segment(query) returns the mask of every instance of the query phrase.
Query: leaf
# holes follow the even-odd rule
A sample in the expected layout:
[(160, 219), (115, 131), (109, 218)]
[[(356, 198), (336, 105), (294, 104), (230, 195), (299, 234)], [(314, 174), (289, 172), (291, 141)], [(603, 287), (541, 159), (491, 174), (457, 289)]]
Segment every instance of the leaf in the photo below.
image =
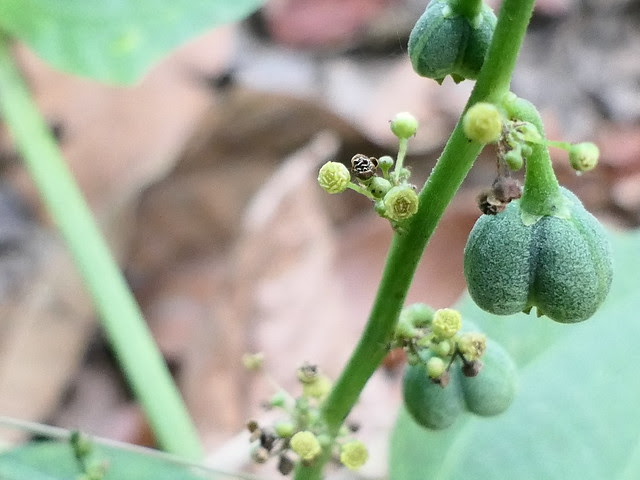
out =
[(140, 78), (149, 67), (172, 49), (192, 38), (216, 26), (242, 19), (256, 9), (264, 0), (91, 0), (1, 0), (0, 5), (0, 26), (9, 33), (27, 43), (39, 56), (59, 69), (103, 81), (124, 84), (133, 82)]
[[(0, 477), (4, 480), (68, 480), (78, 478), (81, 473), (77, 461), (73, 455), (71, 446), (67, 443), (55, 441), (33, 442), (32, 443), (0, 454)], [(164, 459), (118, 448), (95, 444), (88, 465), (106, 463), (107, 471), (104, 480), (116, 479), (155, 480), (201, 480), (215, 476), (196, 473), (191, 467), (174, 463)]]
[(430, 432), (416, 425), (402, 409), (392, 438), (390, 476), (393, 480), (442, 480), (511, 478), (521, 480), (591, 480), (612, 479), (627, 480), (640, 478), (640, 422), (637, 411), (640, 400), (640, 384), (637, 380), (637, 366), (640, 362), (640, 324), (635, 317), (640, 308), (640, 298), (637, 294), (637, 261), (640, 250), (640, 232), (616, 236), (613, 240), (616, 270), (611, 292), (604, 306), (588, 322), (572, 325), (556, 324), (548, 319), (522, 315), (507, 318), (493, 317), (481, 311), (468, 300), (463, 301), (463, 315), (470, 318), (512, 353), (520, 368), (520, 391), (512, 407), (503, 415), (490, 419), (464, 414), (451, 429), (444, 432)]

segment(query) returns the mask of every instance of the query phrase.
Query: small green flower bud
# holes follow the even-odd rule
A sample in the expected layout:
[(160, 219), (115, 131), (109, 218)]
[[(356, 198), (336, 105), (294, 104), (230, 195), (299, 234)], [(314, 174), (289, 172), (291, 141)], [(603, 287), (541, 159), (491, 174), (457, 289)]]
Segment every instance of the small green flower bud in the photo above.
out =
[(465, 135), (472, 140), (484, 144), (496, 142), (500, 138), (502, 131), (502, 115), (496, 106), (492, 104), (484, 102), (479, 102), (470, 107), (465, 114), (463, 120), (463, 127)]
[(276, 423), (274, 429), (277, 436), (281, 438), (289, 438), (294, 434), (295, 428), (292, 422), (288, 421), (281, 421)]
[(383, 198), (388, 191), (392, 188), (391, 182), (381, 177), (373, 177), (370, 181), (368, 188), (369, 192), (376, 198)]
[(432, 346), (432, 350), (434, 354), (441, 357), (445, 357), (449, 355), (453, 352), (453, 348), (451, 342), (447, 340), (444, 340)]
[(440, 309), (435, 312), (432, 323), (433, 331), (435, 336), (441, 339), (447, 339), (453, 337), (460, 329), (462, 325), (462, 319), (461, 314), (456, 310), (447, 308), (445, 309)]
[(401, 316), (396, 326), (395, 331), (395, 338), (400, 339), (411, 339), (417, 336), (418, 333), (414, 326), (405, 318), (401, 314)]
[(518, 130), (522, 136), (522, 138), (525, 142), (536, 143), (540, 143), (543, 139), (541, 134), (536, 126), (529, 122), (525, 122), (525, 123), (519, 126)]
[(446, 370), (446, 364), (442, 358), (435, 356), (430, 358), (427, 362), (426, 367), (427, 375), (433, 379), (439, 379)]
[(471, 362), (481, 358), (485, 351), (487, 339), (484, 334), (476, 332), (466, 332), (461, 334), (457, 342), (457, 348), (467, 361)]
[(269, 401), (269, 406), (273, 407), (277, 407), (280, 408), (285, 406), (286, 405), (287, 395), (286, 393), (282, 391), (278, 391), (273, 395)]
[(343, 445), (340, 452), (340, 462), (348, 468), (352, 470), (356, 470), (366, 463), (368, 456), (368, 450), (362, 441), (350, 441)]
[(242, 356), (242, 362), (245, 368), (250, 371), (259, 371), (262, 367), (264, 360), (264, 356), (262, 352), (258, 352), (253, 354), (247, 353)]
[(431, 307), (423, 303), (415, 303), (403, 309), (401, 313), (401, 319), (404, 318), (409, 322), (416, 327), (424, 327), (429, 325), (433, 319), (434, 311)]
[(319, 370), (317, 365), (310, 364), (305, 362), (302, 366), (297, 369), (296, 373), (299, 381), (304, 384), (311, 383), (315, 382), (319, 375)]
[(323, 375), (319, 375), (313, 382), (305, 383), (303, 385), (303, 391), (304, 395), (321, 400), (325, 398), (331, 390), (332, 384), (328, 377)]
[(321, 168), (318, 175), (318, 183), (325, 191), (331, 194), (341, 193), (346, 190), (351, 179), (350, 173), (346, 166), (341, 163), (331, 161), (324, 164)]
[(521, 153), (520, 149), (514, 149), (507, 152), (504, 156), (504, 160), (510, 170), (514, 171), (518, 171), (523, 167), (524, 161), (523, 157)]
[(396, 114), (390, 123), (390, 127), (395, 136), (401, 139), (407, 139), (415, 135), (418, 127), (418, 121), (410, 112), (402, 112), (397, 114)]
[(382, 217), (385, 217), (386, 213), (386, 207), (383, 200), (379, 200), (375, 202), (374, 207), (375, 212)]
[(595, 168), (598, 162), (600, 153), (598, 147), (594, 143), (588, 142), (584, 142), (572, 145), (569, 151), (569, 155), (570, 163), (573, 169), (579, 172), (584, 172), (589, 171)]
[(291, 437), (290, 444), (291, 449), (305, 461), (313, 461), (321, 452), (321, 446), (316, 436), (311, 431), (300, 431)]
[(394, 159), (390, 156), (386, 155), (381, 157), (378, 160), (378, 165), (380, 168), (384, 173), (386, 175), (388, 171), (392, 168), (394, 164)]
[(390, 189), (384, 197), (385, 216), (391, 220), (396, 221), (403, 221), (413, 216), (418, 210), (419, 199), (415, 191), (411, 187), (404, 185), (406, 186), (397, 186)]

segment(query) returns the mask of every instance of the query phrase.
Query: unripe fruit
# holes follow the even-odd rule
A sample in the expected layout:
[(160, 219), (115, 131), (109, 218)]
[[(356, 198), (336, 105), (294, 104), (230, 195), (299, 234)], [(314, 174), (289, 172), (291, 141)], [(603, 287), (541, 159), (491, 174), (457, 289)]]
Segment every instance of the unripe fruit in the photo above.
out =
[(479, 307), (494, 314), (507, 315), (537, 307), (539, 314), (543, 314), (558, 322), (571, 323), (582, 321), (593, 315), (608, 293), (612, 277), (612, 267), (610, 246), (604, 230), (597, 220), (585, 210), (578, 198), (563, 187), (561, 191), (567, 202), (567, 208), (570, 214), (568, 219), (551, 216), (544, 216), (531, 225), (525, 225), (522, 220), (519, 200), (512, 201), (502, 214), (481, 216), (471, 232), (465, 249), (464, 270), (470, 294)]
[(441, 81), (450, 74), (455, 80), (476, 79), (483, 64), (496, 24), (496, 18), (491, 8), (483, 3), (479, 13), (472, 19), (455, 11), (456, 3), (449, 0), (432, 0), (414, 27), (410, 35), (408, 46), (408, 52), (414, 69), (419, 75)]
[(484, 102), (478, 102), (468, 109), (463, 118), (463, 127), (465, 135), (472, 140), (483, 144), (492, 143), (498, 141), (501, 135), (503, 122), (502, 115), (496, 106), (490, 103)]
[(407, 112), (403, 112), (396, 114), (390, 123), (390, 128), (394, 135), (400, 139), (407, 139), (415, 135), (418, 127), (418, 121), (413, 115)]
[(498, 344), (492, 341), (488, 341), (486, 350), (481, 360), (482, 367), (477, 375), (472, 377), (460, 376), (460, 381), (464, 400), (467, 410), (481, 416), (492, 416), (504, 412), (511, 404), (515, 398), (517, 387), (517, 372), (515, 364), (507, 352)]
[[(452, 425), (463, 409), (463, 402), (460, 391), (459, 381), (454, 379), (444, 388), (430, 379), (426, 373), (423, 365), (414, 365), (407, 368), (403, 381), (403, 395), (405, 407), (417, 424), (429, 429), (440, 430)], [(451, 370), (451, 376), (455, 377), (459, 372)]]

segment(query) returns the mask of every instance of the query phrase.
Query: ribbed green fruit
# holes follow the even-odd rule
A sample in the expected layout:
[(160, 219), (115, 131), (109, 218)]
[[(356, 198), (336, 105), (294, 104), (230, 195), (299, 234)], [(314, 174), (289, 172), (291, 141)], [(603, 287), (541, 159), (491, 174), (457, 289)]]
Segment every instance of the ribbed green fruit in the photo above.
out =
[(476, 18), (470, 19), (452, 10), (451, 2), (446, 0), (432, 0), (415, 25), (410, 35), (408, 46), (408, 52), (414, 69), (419, 75), (441, 81), (449, 74), (456, 80), (476, 78), (483, 64), (496, 24), (496, 17), (491, 8), (484, 4)]
[(420, 364), (407, 367), (403, 381), (403, 394), (405, 407), (417, 424), (429, 429), (440, 430), (448, 427), (453, 423), (463, 410), (463, 402), (459, 383), (456, 377), (459, 373), (456, 369), (452, 369), (450, 373), (452, 377), (448, 385), (444, 388), (432, 381), (428, 376), (424, 365)]
[(473, 377), (460, 376), (460, 380), (464, 401), (468, 411), (481, 416), (493, 416), (504, 412), (511, 404), (515, 398), (517, 387), (517, 371), (513, 360), (501, 346), (495, 342), (488, 340), (487, 348), (481, 360), (483, 365), (477, 376)]
[(504, 212), (496, 215), (484, 215), (479, 218), (469, 236), (464, 257), (464, 270), (470, 294), (479, 307), (494, 314), (507, 315), (537, 307), (539, 313), (559, 322), (568, 323), (580, 322), (592, 316), (604, 300), (609, 290), (612, 277), (612, 267), (610, 246), (603, 227), (583, 206), (577, 197), (562, 187), (562, 195), (566, 198), (570, 215), (568, 219), (546, 215), (531, 225), (525, 225), (522, 220), (519, 200), (511, 202)]

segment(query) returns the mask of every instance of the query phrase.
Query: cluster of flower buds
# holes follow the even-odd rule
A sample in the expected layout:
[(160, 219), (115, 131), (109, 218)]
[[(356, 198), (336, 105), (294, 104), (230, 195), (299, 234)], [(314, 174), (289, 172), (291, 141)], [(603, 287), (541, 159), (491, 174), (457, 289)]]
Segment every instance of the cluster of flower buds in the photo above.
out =
[(447, 308), (435, 310), (422, 303), (416, 303), (404, 309), (401, 314), (396, 329), (392, 347), (400, 347), (407, 351), (409, 365), (423, 364), (429, 377), (433, 382), (445, 387), (449, 382), (449, 371), (456, 359), (460, 359), (462, 373), (466, 376), (476, 376), (482, 367), (481, 359), (486, 347), (486, 336), (478, 332), (462, 331), (462, 315), (456, 310)]
[(318, 183), (327, 192), (332, 194), (344, 192), (348, 188), (366, 196), (374, 202), (375, 210), (380, 216), (389, 220), (394, 228), (399, 229), (404, 222), (417, 213), (419, 204), (419, 200), (414, 186), (409, 183), (410, 172), (403, 164), (406, 153), (409, 138), (414, 136), (418, 127), (418, 123), (414, 116), (407, 112), (403, 112), (396, 115), (390, 122), (390, 127), (395, 136), (399, 139), (399, 151), (395, 161), (391, 156), (373, 157), (362, 154), (357, 154), (352, 157), (350, 170), (343, 164), (339, 162), (328, 162), (321, 167), (318, 177)]
[[(296, 375), (303, 393), (296, 398), (280, 388), (264, 406), (268, 409), (281, 411), (283, 417), (271, 426), (263, 426), (254, 421), (248, 422), (247, 426), (252, 444), (252, 459), (257, 463), (265, 463), (273, 458), (277, 458), (277, 469), (283, 476), (292, 472), (298, 462), (310, 466), (323, 452), (330, 454), (348, 468), (357, 469), (365, 463), (368, 457), (368, 451), (363, 443), (349, 437), (357, 428), (353, 426), (343, 426), (336, 438), (332, 438), (328, 433), (321, 416), (320, 409), (324, 400), (331, 390), (331, 380), (315, 365), (306, 363), (297, 369)], [(244, 359), (245, 366), (255, 371), (255, 359), (262, 355), (246, 355)]]

